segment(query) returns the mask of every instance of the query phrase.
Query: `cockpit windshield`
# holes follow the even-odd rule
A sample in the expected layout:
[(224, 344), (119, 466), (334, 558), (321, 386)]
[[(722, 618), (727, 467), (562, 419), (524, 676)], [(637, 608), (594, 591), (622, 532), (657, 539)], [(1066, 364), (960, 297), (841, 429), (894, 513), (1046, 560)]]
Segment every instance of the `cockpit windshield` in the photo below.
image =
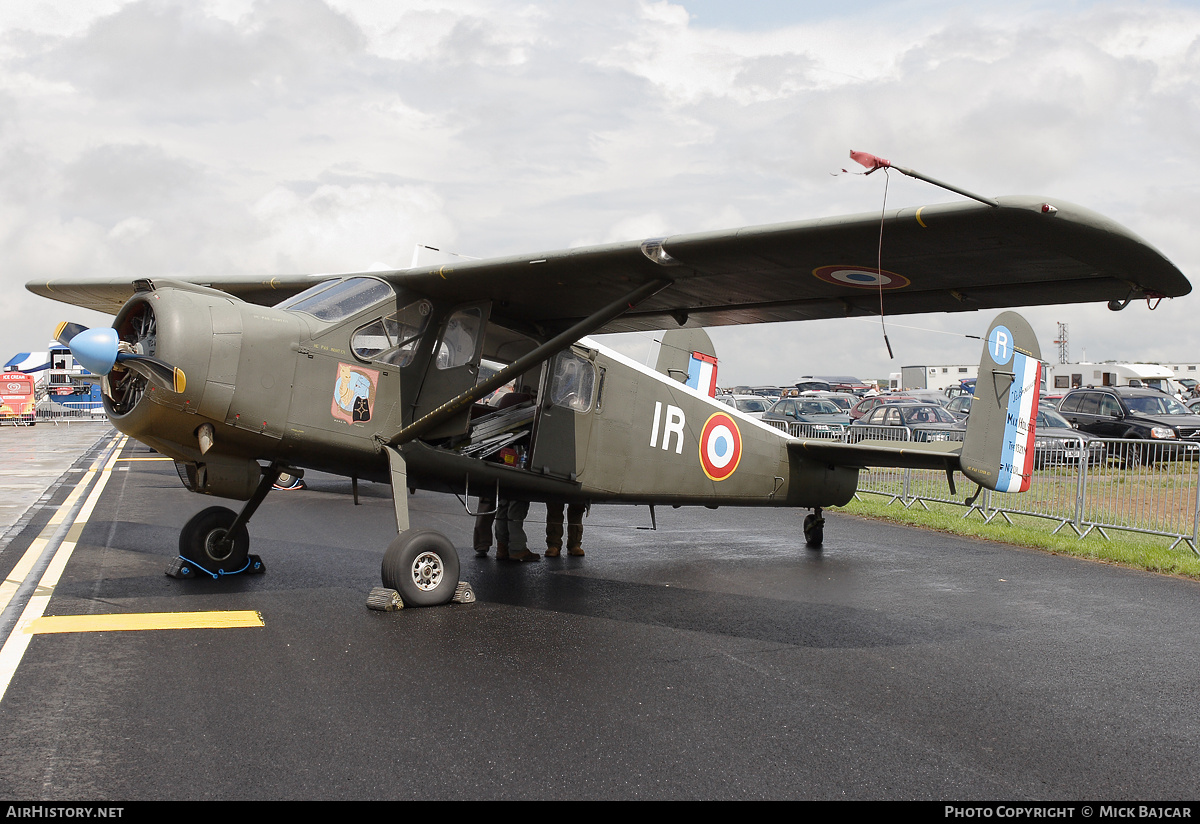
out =
[(308, 289), (278, 304), (274, 308), (303, 312), (323, 321), (336, 322), (351, 316), (386, 299), (394, 297), (394, 291), (390, 285), (379, 279), (368, 277), (350, 277), (342, 280), (322, 283)]

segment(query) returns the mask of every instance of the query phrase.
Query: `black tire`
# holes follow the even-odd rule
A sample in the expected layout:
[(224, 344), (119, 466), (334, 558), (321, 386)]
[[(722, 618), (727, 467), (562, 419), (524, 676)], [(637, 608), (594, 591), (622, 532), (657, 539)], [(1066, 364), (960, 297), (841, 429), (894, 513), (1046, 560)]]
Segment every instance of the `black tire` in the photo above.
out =
[(248, 560), (249, 539), (248, 530), (244, 524), (234, 533), (231, 545), (223, 547), (220, 543), (237, 517), (236, 513), (226, 507), (214, 506), (201, 511), (186, 523), (181, 531), (179, 541), (179, 554), (199, 567), (214, 573), (235, 573), (245, 568)]
[(447, 603), (454, 596), (459, 579), (460, 563), (456, 549), (447, 537), (434, 530), (409, 531), (397, 535), (385, 552), (381, 567), (381, 577), (384, 586), (399, 591), (406, 606), (432, 606)]
[(1146, 466), (1150, 463), (1147, 451), (1148, 447), (1140, 445), (1126, 445), (1121, 464), (1121, 469), (1134, 469)]
[(805, 517), (803, 528), (806, 545), (810, 548), (820, 548), (823, 542), (823, 534), (824, 518), (819, 518), (814, 514), (810, 514)]

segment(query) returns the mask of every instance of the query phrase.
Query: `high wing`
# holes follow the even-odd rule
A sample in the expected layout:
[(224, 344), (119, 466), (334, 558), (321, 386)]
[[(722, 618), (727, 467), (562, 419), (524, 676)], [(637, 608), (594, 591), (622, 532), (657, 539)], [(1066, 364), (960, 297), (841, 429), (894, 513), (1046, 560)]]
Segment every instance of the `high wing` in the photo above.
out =
[[(556, 334), (644, 284), (667, 279), (670, 285), (593, 331), (599, 333), (874, 315), (879, 313), (881, 284), (887, 313), (951, 312), (1016, 306), (1183, 296), (1192, 290), (1189, 281), (1161, 252), (1125, 228), (1085, 208), (1062, 202), (1024, 196), (997, 198), (998, 206), (967, 202), (895, 210), (883, 216), (882, 273), (876, 271), (881, 215), (867, 214), (670, 237), (371, 274), (429, 297), (456, 300), (484, 297), (493, 299), (493, 315)], [(29, 291), (58, 300), (114, 314), (134, 292), (131, 279), (61, 279), (27, 284)], [(332, 275), (275, 276), (195, 279), (249, 302), (272, 305)]]

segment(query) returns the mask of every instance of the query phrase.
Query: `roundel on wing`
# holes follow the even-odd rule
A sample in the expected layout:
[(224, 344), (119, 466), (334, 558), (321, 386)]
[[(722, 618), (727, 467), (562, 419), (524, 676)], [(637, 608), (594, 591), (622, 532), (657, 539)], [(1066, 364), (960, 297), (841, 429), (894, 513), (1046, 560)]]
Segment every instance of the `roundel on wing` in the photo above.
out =
[(858, 288), (881, 289), (897, 289), (910, 285), (909, 279), (896, 273), (872, 267), (860, 267), (844, 265), (821, 266), (813, 271), (813, 275), (823, 281), (834, 284)]
[(699, 459), (705, 474), (714, 481), (721, 481), (733, 474), (739, 464), (742, 453), (742, 438), (736, 422), (728, 415), (720, 411), (710, 416), (703, 427), (699, 440)]

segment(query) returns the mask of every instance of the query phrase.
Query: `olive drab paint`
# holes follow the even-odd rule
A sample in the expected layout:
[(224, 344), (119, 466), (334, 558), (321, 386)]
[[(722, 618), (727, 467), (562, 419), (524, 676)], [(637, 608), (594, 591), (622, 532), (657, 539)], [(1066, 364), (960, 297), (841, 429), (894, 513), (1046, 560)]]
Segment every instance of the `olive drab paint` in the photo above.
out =
[(1012, 312), (1004, 312), (994, 320), (985, 339), (966, 436), (960, 461), (963, 474), (977, 483), (999, 491), (1018, 492), (1028, 490), (1033, 465), (1035, 429), (1041, 378), (1040, 348), (1033, 330), (1021, 316)]

